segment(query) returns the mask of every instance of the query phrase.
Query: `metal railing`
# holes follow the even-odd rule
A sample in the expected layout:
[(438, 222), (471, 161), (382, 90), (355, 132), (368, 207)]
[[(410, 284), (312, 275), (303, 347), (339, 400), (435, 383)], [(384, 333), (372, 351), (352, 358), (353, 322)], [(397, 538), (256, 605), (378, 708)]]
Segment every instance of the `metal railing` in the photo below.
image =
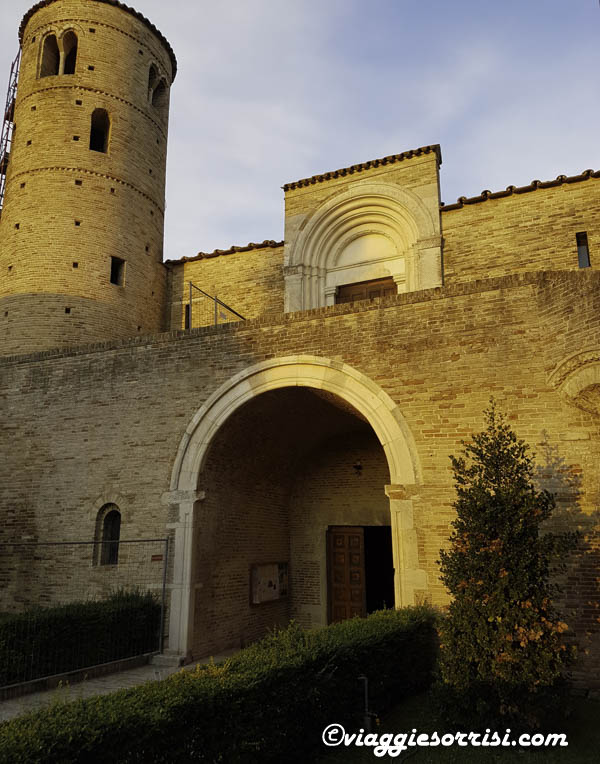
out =
[(14, 112), (19, 70), (20, 59), (21, 55), (21, 48), (12, 63), (10, 73), (8, 89), (5, 106), (2, 130), (0, 137), (0, 215), (2, 209), (4, 198), (6, 183), (6, 177), (10, 153), (11, 143), (14, 126)]
[(215, 296), (210, 295), (195, 285), (190, 280), (188, 301), (185, 305), (185, 319), (184, 323), (185, 329), (241, 321), (246, 320), (243, 316)]
[[(145, 539), (136, 541), (20, 542), (0, 544), (0, 689), (153, 653), (163, 652), (167, 609), (166, 588), (169, 547), (167, 539)], [(104, 554), (105, 545), (117, 545), (118, 553)], [(102, 561), (117, 559), (113, 565)]]

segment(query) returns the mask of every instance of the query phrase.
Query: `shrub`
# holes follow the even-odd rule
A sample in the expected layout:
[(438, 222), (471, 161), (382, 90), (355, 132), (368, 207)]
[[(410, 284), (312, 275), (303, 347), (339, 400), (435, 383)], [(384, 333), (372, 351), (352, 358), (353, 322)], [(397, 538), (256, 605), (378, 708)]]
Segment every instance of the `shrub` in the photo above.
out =
[(160, 606), (152, 593), (143, 593), (119, 591), (102, 601), (77, 602), (50, 608), (39, 608), (18, 614), (6, 615), (0, 620), (0, 686), (67, 672), (157, 650), (160, 621)]
[(473, 437), (473, 444), (465, 446), (464, 455), (470, 459), (451, 457), (457, 494), (450, 550), (440, 552), (442, 580), (454, 596), (448, 616), (440, 625), (440, 680), (436, 688), (438, 699), (448, 720), (454, 723), (485, 726), (500, 722), (505, 726), (535, 728), (562, 705), (564, 685), (562, 675), (571, 658), (571, 652), (563, 643), (562, 634), (569, 628), (558, 617), (550, 600), (557, 590), (550, 583), (551, 563), (575, 542), (574, 534), (540, 533), (540, 526), (551, 514), (555, 506), (554, 497), (546, 491), (537, 491), (533, 484), (533, 461), (527, 454), (528, 446), (513, 433), (492, 401), (491, 407), (486, 411), (487, 429)]
[(428, 608), (417, 608), (400, 611), (382, 611), (363, 619), (355, 619), (305, 633), (295, 625), (273, 634), (219, 666), (209, 665), (181, 672), (161, 682), (149, 682), (134, 689), (60, 705), (0, 725), (0, 762), (39, 764), (43, 762), (145, 762), (253, 762), (308, 761), (322, 747), (321, 732), (330, 722), (360, 726), (363, 709), (363, 692), (358, 676), (365, 673), (370, 679), (374, 707), (383, 711), (384, 705), (425, 688), (429, 684), (436, 658), (434, 615)]

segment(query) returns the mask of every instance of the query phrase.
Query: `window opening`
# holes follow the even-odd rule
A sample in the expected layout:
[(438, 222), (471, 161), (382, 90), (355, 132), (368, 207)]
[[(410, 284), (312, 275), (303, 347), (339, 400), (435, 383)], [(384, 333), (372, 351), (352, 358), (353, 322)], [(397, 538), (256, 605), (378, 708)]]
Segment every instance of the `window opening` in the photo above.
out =
[(76, 34), (69, 30), (64, 36), (62, 42), (63, 42), (64, 58), (63, 74), (68, 75), (75, 74), (75, 70), (77, 54), (78, 42)]
[(60, 54), (56, 37), (53, 33), (44, 38), (42, 53), (42, 57), (40, 69), (40, 78), (42, 77), (58, 75), (59, 71)]
[(121, 515), (117, 508), (110, 510), (104, 517), (102, 529), (102, 546), (100, 560), (100, 565), (116, 565), (118, 560), (121, 520)]
[(152, 104), (155, 108), (159, 109), (163, 109), (167, 104), (168, 97), (168, 93), (165, 81), (161, 79), (152, 94)]
[(110, 283), (121, 286), (124, 284), (124, 278), (125, 262), (123, 259), (116, 257), (111, 257), (111, 262)]
[(576, 237), (578, 256), (578, 262), (579, 268), (587, 268), (591, 266), (589, 252), (587, 232), (576, 233)]
[(156, 67), (152, 64), (149, 69), (148, 84), (148, 99), (152, 101), (153, 95), (153, 91), (156, 85), (158, 78), (158, 73)]
[(110, 127), (110, 119), (106, 110), (102, 109), (95, 109), (91, 117), (90, 143), (89, 148), (92, 150), (103, 153), (107, 153)]

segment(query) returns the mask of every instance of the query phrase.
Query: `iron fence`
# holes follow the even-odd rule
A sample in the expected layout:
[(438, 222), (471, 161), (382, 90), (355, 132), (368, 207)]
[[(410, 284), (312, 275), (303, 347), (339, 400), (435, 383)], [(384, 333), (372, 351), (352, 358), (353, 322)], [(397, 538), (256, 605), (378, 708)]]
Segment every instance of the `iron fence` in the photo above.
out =
[[(132, 541), (8, 543), (0, 544), (0, 689), (74, 671), (89, 669), (109, 663), (151, 653), (162, 652), (167, 611), (166, 582), (168, 559), (168, 539), (148, 539)], [(108, 545), (112, 548), (108, 552), (103, 548)]]

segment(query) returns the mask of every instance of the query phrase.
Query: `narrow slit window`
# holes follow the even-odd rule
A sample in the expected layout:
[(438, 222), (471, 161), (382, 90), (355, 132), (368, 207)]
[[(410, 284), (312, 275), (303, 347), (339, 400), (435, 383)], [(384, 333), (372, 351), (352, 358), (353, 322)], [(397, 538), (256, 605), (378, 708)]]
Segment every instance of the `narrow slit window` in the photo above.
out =
[(110, 126), (110, 119), (107, 111), (103, 109), (95, 109), (91, 117), (90, 142), (89, 148), (91, 150), (103, 153), (107, 153), (108, 149)]
[(587, 268), (591, 266), (590, 259), (587, 232), (576, 233), (576, 237), (578, 257), (578, 262), (579, 268)]
[(57, 40), (55, 34), (50, 34), (45, 37), (43, 42), (41, 63), (40, 70), (40, 78), (48, 76), (58, 75), (59, 71), (60, 55)]
[(67, 75), (71, 75), (75, 74), (75, 71), (77, 55), (78, 42), (76, 34), (72, 31), (67, 31), (62, 39), (63, 45), (64, 57), (63, 74)]
[(185, 305), (184, 320), (184, 327), (187, 331), (191, 328), (191, 324), (190, 315), (191, 317), (190, 309), (190, 305), (189, 303)]
[(123, 286), (124, 282), (125, 262), (123, 259), (116, 257), (111, 257), (111, 261), (110, 282), (116, 285)]

